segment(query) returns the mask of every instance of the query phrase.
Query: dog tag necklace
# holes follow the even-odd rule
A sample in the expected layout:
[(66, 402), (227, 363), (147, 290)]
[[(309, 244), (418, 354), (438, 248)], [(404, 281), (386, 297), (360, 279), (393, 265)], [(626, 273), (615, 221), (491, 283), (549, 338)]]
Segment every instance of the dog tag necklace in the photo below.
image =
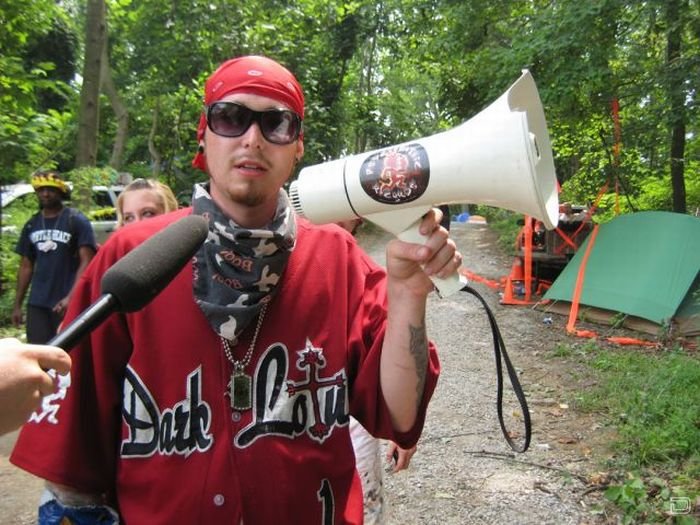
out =
[(261, 328), (266, 311), (268, 303), (264, 303), (259, 313), (255, 331), (247, 351), (243, 359), (238, 362), (233, 358), (229, 340), (225, 338), (221, 338), (225, 354), (227, 358), (232, 364), (233, 368), (227, 394), (230, 398), (231, 408), (237, 411), (244, 411), (252, 408), (252, 375), (246, 374), (245, 369), (252, 359), (256, 342)]

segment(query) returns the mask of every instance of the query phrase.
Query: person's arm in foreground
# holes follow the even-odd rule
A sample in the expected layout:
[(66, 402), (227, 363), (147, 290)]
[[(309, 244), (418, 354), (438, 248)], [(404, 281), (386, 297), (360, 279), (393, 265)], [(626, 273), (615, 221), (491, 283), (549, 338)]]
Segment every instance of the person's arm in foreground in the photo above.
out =
[(381, 386), (385, 402), (391, 415), (394, 428), (401, 433), (411, 429), (416, 420), (424, 389), (428, 362), (428, 338), (426, 333), (425, 318), (427, 296), (435, 288), (429, 276), (444, 278), (451, 276), (459, 269), (462, 257), (445, 229), (440, 227), (441, 211), (434, 209), (427, 213), (420, 225), (420, 233), (427, 238), (423, 245), (402, 242), (397, 239), (391, 241), (387, 247), (387, 285), (388, 307), (386, 332), (382, 348), (380, 371)]
[(11, 431), (21, 426), (40, 405), (43, 397), (55, 392), (54, 379), (45, 371), (49, 369), (55, 369), (58, 374), (65, 374), (69, 372), (71, 363), (69, 355), (59, 348), (50, 346), (23, 344), (19, 340), (11, 338), (0, 339), (0, 435)]

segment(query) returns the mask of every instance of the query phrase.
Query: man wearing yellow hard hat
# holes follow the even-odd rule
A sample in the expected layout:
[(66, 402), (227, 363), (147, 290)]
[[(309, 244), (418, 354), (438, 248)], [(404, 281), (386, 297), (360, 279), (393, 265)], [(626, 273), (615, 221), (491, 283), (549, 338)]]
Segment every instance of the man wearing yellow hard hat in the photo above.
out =
[(26, 326), (27, 339), (29, 343), (46, 343), (54, 336), (63, 317), (74, 284), (95, 254), (96, 246), (91, 224), (81, 212), (73, 208), (64, 206), (63, 201), (69, 197), (69, 187), (56, 171), (45, 171), (34, 174), (31, 181), (39, 202), (40, 210), (28, 220), (24, 226), (15, 250), (21, 257), (18, 273), (16, 293), (12, 318), (16, 327), (23, 321), (22, 306), (28, 290)]

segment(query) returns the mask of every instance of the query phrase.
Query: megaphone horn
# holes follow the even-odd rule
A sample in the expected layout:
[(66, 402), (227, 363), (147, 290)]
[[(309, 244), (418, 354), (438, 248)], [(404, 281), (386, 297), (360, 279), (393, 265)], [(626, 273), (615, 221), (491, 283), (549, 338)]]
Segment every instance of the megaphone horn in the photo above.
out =
[[(470, 120), (448, 131), (400, 144), (303, 168), (290, 187), (290, 198), (297, 213), (318, 224), (334, 222), (360, 217), (370, 221), (406, 241), (424, 242), (418, 231), (418, 223), (422, 215), (436, 204), (482, 204), (506, 209), (538, 218), (549, 229), (555, 228), (558, 218), (558, 196), (552, 152), (544, 114), (534, 80), (528, 70), (523, 70), (521, 77), (498, 99)], [(449, 284), (433, 279), (441, 295), (446, 296), (463, 287), (459, 281)]]

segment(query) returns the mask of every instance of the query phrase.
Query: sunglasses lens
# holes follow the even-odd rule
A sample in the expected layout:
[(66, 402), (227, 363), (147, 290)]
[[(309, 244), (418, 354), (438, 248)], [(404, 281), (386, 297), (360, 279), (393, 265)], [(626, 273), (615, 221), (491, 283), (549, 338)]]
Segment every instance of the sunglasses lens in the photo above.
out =
[(294, 112), (287, 110), (271, 110), (259, 112), (251, 110), (245, 106), (231, 102), (217, 102), (210, 105), (207, 110), (207, 120), (209, 128), (218, 135), (228, 137), (237, 137), (243, 135), (248, 129), (254, 120), (258, 122), (261, 132), (267, 141), (281, 145), (293, 143), (299, 136), (301, 129), (301, 120)]
[(242, 135), (248, 128), (250, 124), (252, 116), (252, 111), (244, 106), (230, 103), (214, 103), (209, 108), (207, 118), (209, 126), (213, 132), (219, 135), (227, 137), (236, 137)]
[(263, 134), (268, 141), (279, 144), (289, 144), (297, 139), (299, 132), (299, 119), (293, 112), (285, 110), (273, 110), (261, 113), (260, 125)]

